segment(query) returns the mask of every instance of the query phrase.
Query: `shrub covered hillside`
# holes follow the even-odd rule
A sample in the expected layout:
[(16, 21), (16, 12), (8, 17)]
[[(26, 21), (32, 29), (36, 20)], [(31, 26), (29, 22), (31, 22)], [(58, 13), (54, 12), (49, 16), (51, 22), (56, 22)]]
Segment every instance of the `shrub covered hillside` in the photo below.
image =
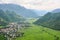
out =
[(56, 30), (60, 30), (60, 13), (53, 13), (49, 12), (41, 18), (39, 19), (35, 22), (33, 23), (46, 27), (51, 28)]
[(15, 13), (16, 12), (10, 11), (6, 10), (8, 11), (4, 11), (0, 9), (0, 25), (5, 25), (9, 23), (10, 22), (14, 22), (18, 21), (23, 20), (23, 18)]

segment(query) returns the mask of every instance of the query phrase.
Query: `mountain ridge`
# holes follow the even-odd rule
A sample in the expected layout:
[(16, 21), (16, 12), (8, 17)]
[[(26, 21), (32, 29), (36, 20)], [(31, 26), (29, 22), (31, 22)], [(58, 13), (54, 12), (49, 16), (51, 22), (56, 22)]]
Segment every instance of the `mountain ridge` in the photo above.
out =
[(36, 13), (29, 9), (27, 9), (21, 6), (14, 4), (0, 4), (0, 9), (4, 10), (5, 12), (5, 10), (14, 11), (15, 12), (21, 16), (25, 17), (26, 18), (35, 18), (39, 16), (36, 14)]
[(48, 12), (48, 13), (44, 15), (44, 16), (40, 18), (35, 22), (33, 23), (39, 25), (50, 28), (56, 30), (60, 30), (60, 12), (55, 13), (57, 12), (52, 13), (54, 12)]

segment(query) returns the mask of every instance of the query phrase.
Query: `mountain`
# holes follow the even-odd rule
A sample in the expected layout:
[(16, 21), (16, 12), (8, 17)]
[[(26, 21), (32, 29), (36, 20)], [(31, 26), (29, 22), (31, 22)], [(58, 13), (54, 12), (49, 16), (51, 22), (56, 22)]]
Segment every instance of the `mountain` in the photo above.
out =
[(60, 8), (56, 9), (55, 9), (51, 12), (55, 13), (60, 12)]
[(60, 13), (59, 12), (55, 13), (49, 12), (48, 13), (39, 19), (35, 22), (33, 23), (39, 25), (50, 28), (56, 30), (60, 30)]
[(36, 14), (40, 16), (44, 16), (48, 11), (44, 10), (33, 10)]
[(36, 13), (29, 9), (27, 9), (21, 6), (14, 4), (0, 4), (0, 9), (4, 10), (5, 11), (6, 10), (13, 11), (20, 15), (21, 16), (25, 17), (26, 18), (34, 18), (38, 17)]
[(23, 18), (19, 15), (17, 15), (14, 11), (10, 11), (6, 10), (8, 11), (2, 11), (4, 10), (0, 9), (0, 25), (5, 25), (9, 23), (10, 22), (15, 22), (23, 20)]

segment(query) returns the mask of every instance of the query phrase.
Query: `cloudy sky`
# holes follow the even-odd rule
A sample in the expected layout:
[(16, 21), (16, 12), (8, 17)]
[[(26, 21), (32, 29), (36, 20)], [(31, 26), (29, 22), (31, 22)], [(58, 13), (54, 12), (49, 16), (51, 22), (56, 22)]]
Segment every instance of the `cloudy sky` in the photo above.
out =
[(20, 5), (30, 9), (34, 9), (45, 10), (52, 10), (58, 8), (60, 8), (60, 0), (0, 0), (0, 3), (12, 3)]

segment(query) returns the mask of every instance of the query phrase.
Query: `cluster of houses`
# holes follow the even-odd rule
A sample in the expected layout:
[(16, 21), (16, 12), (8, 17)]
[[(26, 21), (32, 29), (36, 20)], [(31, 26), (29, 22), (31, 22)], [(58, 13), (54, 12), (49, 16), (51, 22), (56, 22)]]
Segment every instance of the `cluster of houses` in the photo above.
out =
[(21, 25), (19, 25), (16, 23), (11, 23), (8, 25), (6, 26), (8, 27), (0, 28), (0, 34), (4, 34), (6, 38), (7, 36), (8, 40), (11, 40), (8, 38), (15, 38), (20, 36), (24, 36), (22, 35), (25, 34), (17, 31), (21, 28)]
[(23, 36), (24, 33), (22, 32), (20, 32), (22, 28), (24, 28), (29, 27), (29, 23), (27, 22), (23, 23), (25, 22), (20, 22), (16, 23), (8, 23), (10, 24), (6, 26), (8, 27), (0, 28), (0, 34), (4, 34), (5, 36), (6, 38), (7, 36), (7, 40), (11, 40), (8, 38), (14, 38), (18, 37)]

